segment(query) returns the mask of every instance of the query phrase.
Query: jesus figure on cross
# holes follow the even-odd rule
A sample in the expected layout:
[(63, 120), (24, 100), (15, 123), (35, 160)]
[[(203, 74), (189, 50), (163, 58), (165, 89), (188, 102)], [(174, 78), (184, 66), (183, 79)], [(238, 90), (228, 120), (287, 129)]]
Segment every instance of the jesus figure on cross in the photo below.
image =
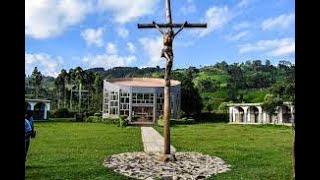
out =
[[(138, 24), (138, 28), (155, 28), (159, 30), (163, 35), (163, 48), (160, 56), (166, 58), (166, 64), (164, 80), (165, 81), (164, 92), (164, 112), (163, 116), (164, 124), (164, 148), (163, 155), (161, 159), (164, 161), (171, 160), (169, 159), (175, 160), (174, 155), (170, 151), (170, 77), (173, 61), (173, 49), (172, 47), (174, 38), (182, 29), (187, 28), (206, 28), (208, 24), (189, 24), (187, 21), (183, 24), (176, 24), (172, 23), (171, 10), (170, 0), (165, 0), (166, 6), (166, 11), (167, 23), (163, 24), (158, 24), (154, 22), (154, 20), (152, 24)], [(172, 28), (180, 28), (175, 34)], [(169, 29), (165, 32), (160, 28), (167, 28)]]

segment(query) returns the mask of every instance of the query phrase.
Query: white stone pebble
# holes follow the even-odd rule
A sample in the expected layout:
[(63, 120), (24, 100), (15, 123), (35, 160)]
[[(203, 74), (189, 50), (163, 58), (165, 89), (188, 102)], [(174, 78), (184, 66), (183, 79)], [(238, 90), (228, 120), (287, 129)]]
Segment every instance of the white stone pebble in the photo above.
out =
[(118, 154), (107, 157), (103, 163), (105, 167), (113, 169), (113, 170), (126, 176), (138, 179), (146, 179), (150, 180), (154, 179), (187, 180), (192, 180), (205, 179), (209, 177), (218, 173), (222, 173), (230, 170), (230, 165), (226, 164), (224, 160), (218, 157), (211, 156), (200, 153), (194, 152), (180, 152), (174, 153), (177, 161), (171, 162), (164, 162), (157, 160), (160, 155), (154, 154), (148, 154), (144, 152), (134, 152), (132, 153), (126, 153)]

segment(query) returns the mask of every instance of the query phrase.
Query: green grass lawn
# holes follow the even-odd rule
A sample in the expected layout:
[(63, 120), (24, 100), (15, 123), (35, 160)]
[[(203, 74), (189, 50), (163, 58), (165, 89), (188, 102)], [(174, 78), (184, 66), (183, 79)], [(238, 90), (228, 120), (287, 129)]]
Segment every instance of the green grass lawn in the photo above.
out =
[(137, 127), (133, 127), (121, 128), (114, 125), (109, 125), (97, 123), (53, 122), (36, 122), (35, 127), (37, 131), (37, 137), (31, 141), (30, 147), (26, 164), (26, 179), (34, 179), (45, 180), (49, 179), (74, 180), (83, 180), (88, 179), (92, 180), (103, 179), (129, 179), (110, 170), (104, 167), (102, 164), (105, 157), (114, 154), (133, 151), (143, 151), (143, 147), (141, 139), (140, 129)]
[[(219, 174), (215, 177), (209, 179), (222, 180), (255, 180), (259, 179), (272, 180), (290, 180), (292, 176), (292, 141), (293, 135), (290, 127), (283, 126), (263, 125), (233, 125), (222, 123), (205, 123), (207, 124), (185, 125), (176, 125), (171, 128), (171, 144), (176, 147), (178, 151), (191, 151), (200, 152), (222, 158), (229, 164), (232, 165), (231, 171), (225, 173)], [(161, 132), (162, 132), (162, 128), (155, 128)]]
[[(36, 122), (35, 126), (38, 133), (36, 139), (32, 140), (26, 164), (26, 179), (42, 179), (80, 180), (91, 179), (95, 180), (100, 179), (130, 179), (104, 167), (102, 164), (106, 156), (126, 152), (143, 151), (143, 147), (141, 139), (140, 127), (133, 127), (121, 128), (114, 125), (108, 125), (100, 123), (53, 122)], [(223, 123), (207, 123), (205, 124), (183, 125), (176, 125), (171, 128), (171, 144), (175, 146), (178, 151), (195, 151), (223, 158), (228, 164), (232, 165), (230, 172), (220, 174), (210, 179), (237, 180), (243, 179), (248, 180), (263, 179), (270, 180), (289, 180), (292, 174), (291, 163), (291, 156), (292, 132), (290, 127), (283, 126), (261, 125), (231, 125)], [(157, 127), (160, 132), (163, 129)]]

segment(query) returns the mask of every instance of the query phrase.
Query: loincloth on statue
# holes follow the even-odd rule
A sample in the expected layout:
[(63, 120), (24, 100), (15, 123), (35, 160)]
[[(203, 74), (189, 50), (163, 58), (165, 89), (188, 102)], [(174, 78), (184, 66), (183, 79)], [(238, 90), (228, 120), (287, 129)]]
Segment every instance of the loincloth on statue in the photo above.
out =
[(170, 56), (173, 57), (173, 52), (172, 47), (168, 46), (164, 46), (164, 47), (161, 52), (161, 57), (165, 57), (165, 53), (166, 53)]

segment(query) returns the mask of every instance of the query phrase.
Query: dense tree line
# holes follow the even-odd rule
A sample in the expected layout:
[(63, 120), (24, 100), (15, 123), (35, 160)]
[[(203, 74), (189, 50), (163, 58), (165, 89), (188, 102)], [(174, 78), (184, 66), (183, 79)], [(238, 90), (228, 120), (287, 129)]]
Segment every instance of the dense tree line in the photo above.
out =
[[(230, 102), (262, 102), (266, 98), (268, 102), (276, 98), (282, 101), (294, 101), (295, 77), (295, 65), (287, 61), (281, 61), (276, 65), (272, 65), (270, 61), (266, 60), (263, 64), (261, 60), (253, 60), (240, 63), (229, 64), (223, 61), (210, 66), (205, 66), (200, 68), (192, 67), (172, 70), (172, 78), (181, 81), (182, 109), (187, 115), (197, 114), (201, 112), (226, 111), (226, 104)], [(102, 68), (95, 68), (84, 70), (80, 67), (72, 68), (68, 70), (62, 69), (60, 73), (56, 78), (43, 76), (39, 70), (35, 68), (31, 76), (26, 76), (26, 80), (25, 87), (26, 97), (35, 98), (47, 98), (52, 100), (52, 109), (65, 108), (74, 111), (88, 111), (97, 112), (101, 111), (102, 105), (102, 93), (103, 79), (130, 77), (146, 77), (163, 78), (165, 69), (158, 67), (139, 68), (135, 67), (117, 67), (106, 70)]]

